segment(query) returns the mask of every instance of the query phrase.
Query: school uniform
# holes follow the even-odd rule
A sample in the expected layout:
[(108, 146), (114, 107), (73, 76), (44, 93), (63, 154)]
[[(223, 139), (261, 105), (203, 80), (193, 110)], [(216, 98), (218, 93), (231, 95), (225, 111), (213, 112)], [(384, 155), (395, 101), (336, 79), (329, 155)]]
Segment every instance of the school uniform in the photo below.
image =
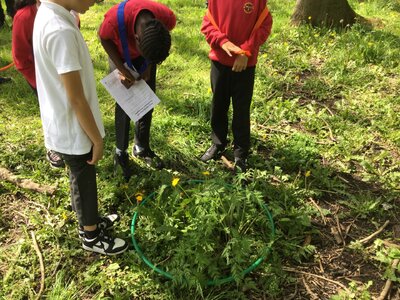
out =
[[(247, 158), (250, 147), (250, 109), (254, 86), (255, 68), (260, 47), (267, 39), (270, 34), (272, 25), (272, 17), (269, 13), (259, 28), (252, 32), (257, 21), (267, 4), (266, 0), (250, 0), (228, 1), (208, 0), (208, 10), (216, 24), (214, 24), (208, 14), (204, 15), (201, 30), (211, 48), (209, 55), (211, 62), (211, 87), (213, 93), (211, 115), (211, 124), (212, 130), (211, 137), (214, 144), (219, 148), (225, 148), (227, 143), (228, 125), (228, 112), (231, 100), (233, 108), (232, 127), (234, 142), (234, 156), (238, 158)], [(232, 71), (236, 55), (230, 56), (221, 48), (228, 40), (242, 49), (248, 57), (248, 62), (246, 70), (239, 72)]]
[(55, 150), (62, 155), (66, 163), (70, 168), (70, 182), (72, 206), (76, 212), (80, 226), (85, 226), (97, 224), (99, 220), (97, 202), (96, 174), (94, 165), (89, 165), (86, 161), (91, 158), (92, 142), (79, 124), (78, 118), (71, 108), (64, 86), (59, 76), (73, 71), (79, 71), (86, 100), (91, 110), (98, 129), (103, 138), (105, 134), (98, 102), (94, 72), (91, 58), (86, 44), (75, 22), (75, 18), (63, 7), (54, 3), (42, 0), (35, 19), (33, 34), (33, 47), (36, 70), (36, 79), (45, 143), (47, 148)]
[(12, 54), (16, 69), (21, 73), (28, 82), (31, 87), (35, 90), (36, 88), (35, 69), (32, 45), (32, 40), (34, 21), (38, 10), (36, 3), (35, 4), (26, 6), (18, 10), (15, 15), (13, 20), (12, 37)]
[[(172, 10), (160, 3), (148, 0), (130, 0), (125, 4), (124, 15), (124, 20), (126, 31), (129, 54), (133, 65), (139, 73), (144, 72), (147, 65), (145, 60), (140, 54), (136, 45), (135, 32), (135, 25), (136, 19), (140, 12), (144, 10), (150, 11), (156, 19), (163, 23), (170, 32), (175, 26), (176, 22), (176, 18)], [(124, 61), (123, 49), (118, 28), (118, 18), (117, 14), (119, 3), (110, 9), (106, 14), (99, 30), (99, 35), (101, 39), (110, 40), (117, 46), (120, 57)], [(118, 104), (116, 104), (115, 117), (116, 143), (117, 148), (124, 151), (128, 148), (129, 141), (130, 119)], [(144, 150), (149, 150), (150, 130), (153, 110), (151, 110), (137, 122), (135, 124), (135, 144)], [(149, 82), (147, 82), (153, 91), (156, 92), (156, 65), (152, 65)], [(110, 61), (110, 69), (115, 70), (114, 64)]]

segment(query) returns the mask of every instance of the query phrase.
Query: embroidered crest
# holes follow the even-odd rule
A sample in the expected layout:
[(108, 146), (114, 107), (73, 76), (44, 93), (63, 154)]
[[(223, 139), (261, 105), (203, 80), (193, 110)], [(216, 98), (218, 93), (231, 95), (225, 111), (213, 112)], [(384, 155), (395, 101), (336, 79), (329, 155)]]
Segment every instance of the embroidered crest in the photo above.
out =
[(252, 13), (254, 9), (254, 7), (253, 3), (249, 2), (246, 2), (243, 7), (245, 13), (248, 14)]

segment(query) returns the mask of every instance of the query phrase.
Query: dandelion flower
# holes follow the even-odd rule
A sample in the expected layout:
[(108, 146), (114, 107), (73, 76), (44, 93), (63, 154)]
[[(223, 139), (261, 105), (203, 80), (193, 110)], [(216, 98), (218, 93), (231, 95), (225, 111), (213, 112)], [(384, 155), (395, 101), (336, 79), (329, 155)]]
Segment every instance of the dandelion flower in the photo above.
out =
[(210, 172), (209, 171), (205, 171), (201, 173), (204, 175), (207, 176), (211, 175), (210, 174)]
[(143, 194), (141, 193), (137, 193), (135, 196), (135, 197), (137, 201), (137, 202), (141, 202), (143, 199)]
[(306, 171), (305, 176), (305, 177), (309, 177), (311, 175), (311, 171), (310, 170)]
[(173, 178), (172, 182), (172, 186), (175, 187), (179, 182), (180, 178)]

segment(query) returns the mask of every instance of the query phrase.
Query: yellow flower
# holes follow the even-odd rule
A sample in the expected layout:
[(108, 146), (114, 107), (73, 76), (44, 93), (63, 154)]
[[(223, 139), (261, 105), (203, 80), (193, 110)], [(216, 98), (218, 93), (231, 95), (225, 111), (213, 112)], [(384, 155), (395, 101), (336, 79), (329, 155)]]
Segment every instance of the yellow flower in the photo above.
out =
[(181, 178), (173, 178), (172, 182), (172, 186), (175, 187), (178, 183), (180, 179)]
[(63, 212), (62, 214), (62, 218), (64, 221), (68, 219), (68, 214), (67, 216), (66, 212)]
[(308, 19), (311, 20), (312, 18), (313, 17), (309, 16)]
[(201, 173), (204, 175), (207, 176), (211, 175), (210, 174), (210, 172), (209, 171), (205, 171)]
[(306, 171), (305, 176), (305, 177), (309, 177), (311, 175), (311, 171), (310, 170)]
[(141, 193), (136, 193), (135, 197), (137, 201), (137, 202), (141, 202), (143, 199), (143, 194)]

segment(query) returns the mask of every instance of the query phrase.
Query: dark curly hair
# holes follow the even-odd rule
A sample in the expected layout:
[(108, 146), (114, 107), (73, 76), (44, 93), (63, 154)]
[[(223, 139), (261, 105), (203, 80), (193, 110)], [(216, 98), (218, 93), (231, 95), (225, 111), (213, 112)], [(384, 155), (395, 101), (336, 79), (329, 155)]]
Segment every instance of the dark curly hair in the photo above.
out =
[(171, 45), (171, 37), (170, 33), (163, 23), (156, 19), (152, 19), (143, 24), (142, 34), (140, 40), (139, 47), (141, 51), (142, 56), (152, 64), (158, 64), (165, 60), (169, 56), (169, 52)]

